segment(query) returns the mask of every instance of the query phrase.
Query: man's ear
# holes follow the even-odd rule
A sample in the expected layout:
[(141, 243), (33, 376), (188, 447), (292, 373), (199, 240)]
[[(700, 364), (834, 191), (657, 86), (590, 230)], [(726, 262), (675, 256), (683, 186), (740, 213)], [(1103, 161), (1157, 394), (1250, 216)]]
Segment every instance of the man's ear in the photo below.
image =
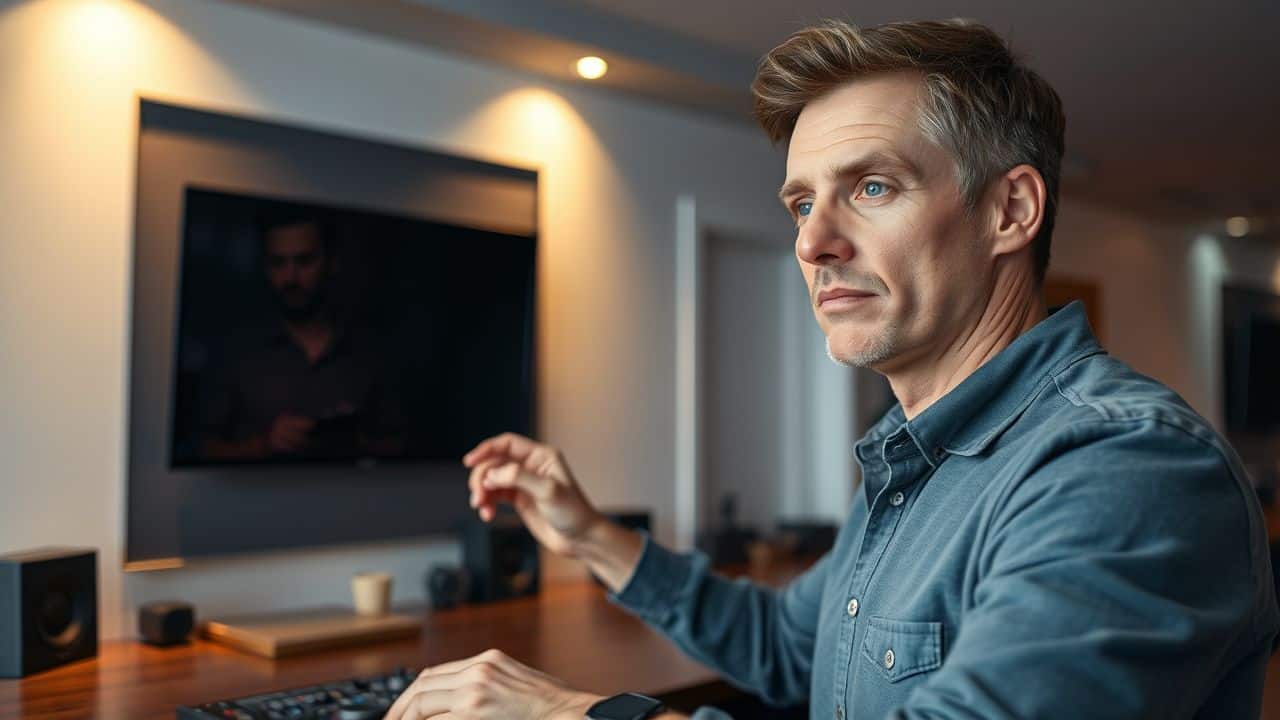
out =
[(1045, 183), (1040, 172), (1030, 165), (1022, 164), (1009, 170), (995, 182), (988, 196), (988, 202), (992, 212), (992, 254), (998, 256), (1015, 253), (1029, 246), (1038, 233), (1044, 217), (1047, 196)]

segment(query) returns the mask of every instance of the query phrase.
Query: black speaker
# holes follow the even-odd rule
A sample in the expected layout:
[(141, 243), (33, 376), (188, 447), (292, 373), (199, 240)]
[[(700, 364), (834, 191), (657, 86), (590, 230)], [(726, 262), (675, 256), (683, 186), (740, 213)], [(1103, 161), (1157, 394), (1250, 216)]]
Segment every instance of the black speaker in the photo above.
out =
[(463, 548), (464, 562), (469, 578), (468, 601), (473, 602), (486, 602), (536, 594), (539, 586), (539, 553), (536, 541), (516, 515), (501, 514), (487, 524), (474, 518), (468, 521), (463, 533)]
[(189, 603), (173, 601), (171, 602), (154, 602), (142, 605), (139, 609), (139, 633), (144, 643), (162, 647), (186, 643), (195, 623), (194, 609)]
[(11, 678), (21, 677), (77, 660), (94, 657), (98, 650), (96, 550), (63, 548), (43, 548), (0, 556), (0, 677)]

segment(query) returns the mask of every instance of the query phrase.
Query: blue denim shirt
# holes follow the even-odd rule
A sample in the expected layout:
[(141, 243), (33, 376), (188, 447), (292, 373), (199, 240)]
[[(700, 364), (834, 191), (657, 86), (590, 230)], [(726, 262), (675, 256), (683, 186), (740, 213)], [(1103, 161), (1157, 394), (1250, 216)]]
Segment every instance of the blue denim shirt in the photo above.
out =
[[(1235, 452), (1172, 391), (1104, 353), (1077, 302), (1050, 315), (911, 421), (895, 406), (855, 446), (864, 479), (833, 549), (787, 587), (775, 590), (710, 574), (705, 556), (675, 554), (648, 540), (638, 567), (615, 600), (673, 639), (688, 654), (722, 673), (731, 682), (778, 704), (810, 701), (812, 719), (951, 718), (1257, 718), (1271, 644), (1279, 625), (1263, 516)], [(695, 718), (724, 718), (720, 711), (704, 707)]]

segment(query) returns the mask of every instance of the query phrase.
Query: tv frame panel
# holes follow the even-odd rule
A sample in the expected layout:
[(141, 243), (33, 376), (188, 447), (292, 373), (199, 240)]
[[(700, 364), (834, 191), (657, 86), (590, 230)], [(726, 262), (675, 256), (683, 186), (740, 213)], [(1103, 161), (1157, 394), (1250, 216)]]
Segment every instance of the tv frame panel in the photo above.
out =
[[(181, 197), (188, 186), (404, 215), (530, 237), (535, 246), (531, 349), (537, 346), (538, 180), (536, 169), (506, 166), (415, 147), (191, 108), (140, 98), (132, 273), (132, 311), (124, 568), (129, 571), (175, 568), (195, 559), (296, 548), (392, 542), (448, 534), (467, 516), (466, 472), (459, 462), (444, 461), (244, 467), (170, 468), (168, 455), (182, 233)], [(536, 433), (536, 351), (529, 355), (529, 433)]]

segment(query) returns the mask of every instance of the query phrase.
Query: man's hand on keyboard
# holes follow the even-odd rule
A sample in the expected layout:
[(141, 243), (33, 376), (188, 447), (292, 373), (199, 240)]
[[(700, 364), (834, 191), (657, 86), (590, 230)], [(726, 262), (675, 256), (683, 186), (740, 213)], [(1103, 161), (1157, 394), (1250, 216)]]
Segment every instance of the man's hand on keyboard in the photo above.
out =
[(385, 716), (386, 720), (420, 720), (427, 718), (471, 720), (581, 720), (588, 708), (602, 697), (573, 690), (557, 679), (522, 664), (497, 650), (489, 650), (477, 656), (425, 669), (402, 693)]

